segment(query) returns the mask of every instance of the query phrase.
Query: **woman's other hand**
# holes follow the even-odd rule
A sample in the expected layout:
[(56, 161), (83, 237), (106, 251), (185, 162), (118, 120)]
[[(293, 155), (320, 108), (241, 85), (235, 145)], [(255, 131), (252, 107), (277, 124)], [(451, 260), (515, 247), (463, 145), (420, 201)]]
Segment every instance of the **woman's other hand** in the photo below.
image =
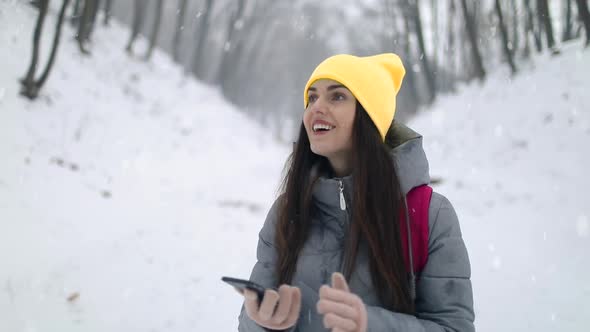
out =
[(367, 328), (367, 313), (365, 305), (361, 298), (355, 294), (351, 292), (344, 277), (341, 273), (332, 273), (332, 287), (325, 285), (321, 287), (319, 293), (320, 299), (317, 304), (317, 309), (320, 314), (324, 315), (323, 323), (326, 328), (331, 329), (332, 332), (366, 332)]

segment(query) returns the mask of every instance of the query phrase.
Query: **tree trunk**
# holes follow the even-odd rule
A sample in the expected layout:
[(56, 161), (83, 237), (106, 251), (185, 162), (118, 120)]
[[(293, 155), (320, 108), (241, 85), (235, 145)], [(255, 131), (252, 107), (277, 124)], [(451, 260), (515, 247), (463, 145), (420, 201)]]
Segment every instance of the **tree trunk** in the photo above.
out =
[(76, 37), (80, 51), (84, 54), (88, 54), (91, 53), (87, 50), (86, 45), (89, 40), (90, 35), (93, 29), (93, 26), (98, 8), (98, 0), (85, 0), (84, 3), (80, 20), (79, 22), (77, 35)]
[(590, 46), (590, 13), (589, 9), (588, 4), (585, 0), (576, 0), (579, 15), (584, 25), (586, 32), (586, 38), (585, 45), (586, 47)]
[(153, 51), (156, 46), (158, 38), (160, 28), (161, 16), (163, 4), (163, 0), (157, 0), (156, 3), (154, 22), (152, 28), (151, 35), (150, 33), (149, 47), (146, 54), (144, 58), (146, 61), (150, 59), (153, 53)]
[(500, 33), (502, 40), (504, 54), (509, 64), (511, 71), (512, 75), (516, 74), (517, 70), (514, 61), (512, 53), (509, 47), (508, 33), (505, 25), (502, 11), (501, 7), (500, 0), (495, 0), (495, 9), (498, 16), (499, 22)]
[(565, 2), (563, 3), (565, 7), (565, 11), (562, 37), (562, 41), (565, 42), (573, 39), (572, 20), (572, 0), (565, 0)]
[(180, 62), (180, 43), (182, 38), (182, 32), (184, 29), (184, 23), (187, 9), (187, 5), (188, 1), (186, 0), (179, 0), (177, 15), (176, 25), (172, 48), (173, 56), (174, 61), (178, 63)]
[(203, 56), (203, 52), (205, 47), (205, 43), (207, 39), (208, 32), (209, 26), (209, 22), (213, 1), (214, 0), (206, 0), (205, 4), (205, 8), (203, 9), (197, 33), (198, 37), (197, 41), (195, 45), (195, 50), (193, 54), (191, 69), (192, 71), (197, 77), (202, 78), (200, 70)]
[(518, 10), (516, 2), (516, 0), (511, 0), (512, 14), (512, 40), (510, 44), (511, 45), (510, 49), (513, 55), (515, 52), (519, 47), (519, 30), (518, 25), (519, 21)]
[(35, 83), (38, 90), (43, 86), (47, 79), (55, 61), (60, 40), (61, 33), (65, 16), (66, 9), (69, 4), (70, 0), (63, 0), (62, 7), (61, 7), (56, 26), (54, 38), (52, 48), (48, 62), (40, 78)]
[(133, 46), (136, 40), (136, 39), (140, 32), (142, 27), (144, 18), (145, 10), (144, 2), (141, 0), (135, 0), (134, 3), (132, 25), (130, 38), (126, 46), (126, 50), (129, 55), (133, 54)]
[(428, 56), (426, 53), (426, 46), (424, 42), (424, 34), (422, 28), (422, 20), (420, 17), (420, 0), (415, 0), (414, 4), (410, 4), (408, 0), (407, 3), (411, 9), (414, 17), (414, 27), (416, 32), (416, 36), (418, 40), (418, 46), (420, 50), (420, 60), (426, 81), (426, 85), (428, 88), (427, 104), (431, 105), (436, 97), (436, 88), (434, 80), (434, 76), (428, 60)]
[(41, 1), (39, 0), (29, 0), (29, 4), (34, 7), (38, 9), (42, 8), (41, 7)]
[(555, 42), (551, 17), (549, 8), (548, 4), (548, 0), (537, 0), (537, 5), (538, 9), (539, 19), (544, 28), (547, 40), (548, 47), (554, 55), (559, 53), (559, 50), (555, 47)]
[(86, 38), (86, 41), (89, 41), (94, 31), (97, 15), (99, 11), (101, 0), (93, 0), (91, 4), (92, 5), (91, 10), (91, 16), (89, 27)]
[[(466, 29), (461, 29), (458, 31), (457, 42), (458, 76), (465, 81), (470, 81), (472, 78), (477, 77), (476, 73), (475, 65), (471, 53), (471, 49), (468, 32)], [(477, 20), (475, 11), (470, 11), (473, 22), (478, 22)], [(471, 32), (476, 36), (478, 36), (477, 32)]]
[(524, 0), (525, 8), (526, 12), (527, 30), (530, 34), (532, 34), (537, 52), (542, 52), (542, 41), (538, 32), (541, 29), (537, 28), (536, 30), (535, 26), (537, 26), (534, 13), (529, 0)]
[(461, 0), (463, 15), (464, 13), (464, 18), (469, 41), (471, 45), (472, 55), (475, 67), (475, 75), (480, 81), (484, 80), (486, 75), (482, 59), (477, 42), (477, 36), (476, 36), (474, 24), (472, 16), (469, 14), (467, 6), (466, 0)]
[(431, 0), (432, 17), (433, 23), (432, 21), (433, 49), (431, 60), (432, 66), (434, 69), (435, 87), (438, 92), (440, 83), (440, 72), (439, 68), (440, 62), (439, 55), (440, 57), (440, 48), (439, 27), (438, 0)]
[[(236, 50), (235, 39), (236, 30), (240, 28), (244, 25), (243, 19), (244, 21), (245, 0), (238, 0), (237, 9), (232, 14), (229, 20), (228, 25), (225, 46), (222, 55), (222, 59), (216, 81), (221, 87), (225, 86), (225, 82), (229, 79), (229, 73), (231, 73), (231, 67), (236, 64), (232, 59), (234, 58), (234, 54)], [(239, 23), (242, 26), (238, 26)]]
[(107, 0), (105, 1), (104, 10), (103, 26), (108, 26), (110, 25), (110, 21), (112, 14), (112, 0)]
[(451, 89), (454, 91), (455, 89), (456, 73), (455, 42), (455, 27), (456, 9), (455, 0), (449, 0), (449, 4), (448, 31), (448, 46), (447, 53), (448, 73), (450, 84), (452, 85)]
[(25, 76), (21, 81), (23, 87), (23, 91), (33, 84), (34, 77), (38, 63), (40, 44), (40, 42), (43, 26), (48, 9), (49, 4), (49, 0), (41, 0), (39, 3), (39, 12), (36, 23), (33, 35), (33, 45), (31, 62), (29, 66), (28, 70)]
[(80, 18), (82, 9), (81, 2), (82, 0), (75, 0), (74, 2), (73, 11), (72, 15), (70, 19), (70, 23), (72, 27), (76, 27), (79, 23)]
[(56, 26), (51, 52), (47, 63), (43, 72), (38, 80), (34, 80), (34, 77), (38, 61), (38, 53), (40, 41), (40, 35), (42, 31), (43, 22), (48, 10), (49, 0), (44, 0), (39, 3), (39, 16), (34, 33), (33, 60), (26, 77), (21, 82), (22, 84), (20, 94), (32, 100), (36, 99), (39, 91), (46, 81), (48, 77), (55, 60), (59, 43), (66, 10), (70, 0), (63, 0)]
[[(278, 6), (279, 2), (275, 1), (263, 4), (259, 1), (252, 1), (253, 9), (247, 17), (245, 14), (246, 1), (244, 0), (244, 4), (240, 26), (232, 33), (232, 41), (227, 61), (228, 67), (224, 69), (224, 77), (221, 81), (222, 90), (226, 96), (239, 94), (241, 88), (240, 83), (244, 78), (251, 76), (251, 73), (256, 71), (255, 63), (262, 58), (259, 51), (263, 49), (264, 42), (271, 29), (265, 29), (265, 27), (270, 27), (272, 23), (273, 14)], [(267, 13), (256, 19), (252, 19), (254, 15), (263, 11)]]
[(522, 54), (524, 58), (530, 58), (531, 53), (530, 48), (529, 34), (532, 34), (532, 28), (531, 23), (529, 19), (529, 13), (526, 7), (527, 5), (527, 0), (525, 0), (525, 3), (524, 24), (522, 25), (523, 29), (524, 43), (523, 52)]
[(406, 67), (408, 67), (406, 71), (406, 75), (404, 81), (407, 88), (403, 90), (405, 90), (410, 100), (410, 103), (414, 105), (419, 105), (421, 101), (416, 80), (416, 74), (413, 69), (414, 57), (411, 46), (410, 41), (411, 28), (409, 20), (405, 14), (402, 14), (404, 17), (403, 21), (405, 30), (401, 34), (401, 45), (406, 59)]

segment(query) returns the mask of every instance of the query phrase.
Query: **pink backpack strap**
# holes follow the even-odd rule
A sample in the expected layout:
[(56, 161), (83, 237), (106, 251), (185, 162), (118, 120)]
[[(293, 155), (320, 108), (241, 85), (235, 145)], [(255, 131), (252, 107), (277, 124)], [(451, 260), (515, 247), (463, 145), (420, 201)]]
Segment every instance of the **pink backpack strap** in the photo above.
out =
[[(430, 202), (433, 190), (429, 185), (423, 185), (414, 188), (407, 194), (406, 198), (410, 223), (412, 250), (414, 273), (418, 274), (422, 271), (426, 264), (428, 257), (429, 223), (429, 210)], [(400, 226), (402, 245), (406, 270), (410, 272), (410, 259), (408, 247), (408, 236), (406, 218), (405, 214), (402, 210), (402, 216)]]

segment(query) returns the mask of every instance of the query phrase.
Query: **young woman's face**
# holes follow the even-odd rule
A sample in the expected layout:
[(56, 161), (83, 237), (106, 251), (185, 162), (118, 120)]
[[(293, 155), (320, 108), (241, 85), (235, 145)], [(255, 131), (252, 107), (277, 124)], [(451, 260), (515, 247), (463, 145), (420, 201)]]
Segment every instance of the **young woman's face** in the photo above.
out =
[(308, 105), (304, 113), (303, 122), (310, 141), (311, 149), (315, 154), (321, 155), (327, 158), (332, 162), (336, 160), (348, 160), (352, 149), (352, 132), (356, 109), (356, 99), (348, 89), (336, 81), (323, 79), (315, 82), (308, 90)]

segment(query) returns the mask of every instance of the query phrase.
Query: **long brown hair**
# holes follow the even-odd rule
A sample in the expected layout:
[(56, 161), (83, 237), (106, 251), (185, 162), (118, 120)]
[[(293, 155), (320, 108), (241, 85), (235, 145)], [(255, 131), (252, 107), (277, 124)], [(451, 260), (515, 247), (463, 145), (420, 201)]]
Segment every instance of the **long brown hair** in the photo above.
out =
[[(344, 274), (350, 280), (361, 240), (368, 244), (369, 265), (373, 283), (380, 300), (385, 307), (393, 311), (414, 314), (414, 308), (404, 263), (399, 223), (404, 200), (397, 174), (389, 151), (378, 131), (361, 104), (357, 102), (353, 129), (352, 176), (353, 180), (352, 201), (352, 217), (346, 243), (344, 257)], [(286, 165), (286, 172), (282, 186), (275, 243), (278, 251), (277, 273), (279, 284), (290, 283), (294, 273), (298, 257), (309, 235), (313, 205), (312, 192), (314, 184), (319, 176), (332, 173), (328, 159), (313, 153), (310, 148), (310, 142), (303, 124), (301, 124), (298, 140)]]

